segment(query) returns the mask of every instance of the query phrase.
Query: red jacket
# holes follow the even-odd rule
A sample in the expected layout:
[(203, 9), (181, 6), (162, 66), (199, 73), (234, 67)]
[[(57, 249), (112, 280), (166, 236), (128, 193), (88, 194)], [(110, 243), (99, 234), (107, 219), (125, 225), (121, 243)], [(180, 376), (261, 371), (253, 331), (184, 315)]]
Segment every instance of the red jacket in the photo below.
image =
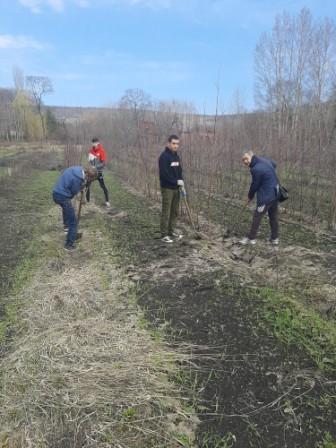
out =
[(92, 147), (89, 153), (89, 160), (90, 164), (94, 166), (98, 169), (102, 169), (104, 166), (106, 162), (106, 152), (102, 145), (99, 143), (96, 147)]

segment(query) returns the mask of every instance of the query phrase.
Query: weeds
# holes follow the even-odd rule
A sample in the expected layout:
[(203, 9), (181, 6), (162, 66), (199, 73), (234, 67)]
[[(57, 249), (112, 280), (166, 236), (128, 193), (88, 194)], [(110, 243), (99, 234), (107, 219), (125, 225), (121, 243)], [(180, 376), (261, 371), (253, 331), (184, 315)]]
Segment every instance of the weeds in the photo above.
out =
[(264, 306), (262, 310), (263, 317), (267, 323), (267, 328), (271, 330), (276, 337), (288, 346), (295, 346), (309, 355), (320, 369), (332, 372), (336, 372), (336, 335), (335, 328), (332, 322), (325, 321), (315, 312), (304, 307), (294, 300), (281, 293), (268, 288), (262, 288), (257, 291), (257, 295), (264, 300)]

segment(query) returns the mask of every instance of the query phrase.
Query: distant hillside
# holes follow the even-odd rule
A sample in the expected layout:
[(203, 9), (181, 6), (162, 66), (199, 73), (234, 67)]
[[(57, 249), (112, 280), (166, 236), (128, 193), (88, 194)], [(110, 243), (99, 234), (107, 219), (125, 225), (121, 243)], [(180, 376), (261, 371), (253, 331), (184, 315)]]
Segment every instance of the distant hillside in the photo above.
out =
[(66, 120), (67, 121), (75, 121), (81, 119), (85, 115), (98, 112), (105, 111), (109, 111), (113, 110), (112, 108), (100, 107), (79, 107), (57, 106), (45, 106), (45, 108), (49, 110), (53, 113), (57, 120), (62, 121)]

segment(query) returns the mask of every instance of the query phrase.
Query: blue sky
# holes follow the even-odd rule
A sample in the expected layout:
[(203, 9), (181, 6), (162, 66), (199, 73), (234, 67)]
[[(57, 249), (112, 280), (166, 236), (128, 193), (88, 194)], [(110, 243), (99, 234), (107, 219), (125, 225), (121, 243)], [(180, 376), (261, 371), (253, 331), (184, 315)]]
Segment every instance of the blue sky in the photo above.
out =
[(237, 90), (245, 107), (252, 109), (254, 105), (253, 99), (254, 77), (253, 57), (255, 46), (262, 32), (271, 30), (276, 15), (286, 11), (296, 15), (303, 7), (309, 7), (315, 19), (327, 16), (336, 21), (336, 0), (272, 0), (88, 0), (0, 0), (0, 87), (12, 86), (12, 66), (19, 66), (26, 75), (46, 75), (52, 79), (54, 90), (45, 100), (46, 104), (77, 106), (98, 106), (116, 103), (127, 88), (141, 88), (156, 100), (176, 100), (192, 102), (200, 112), (213, 113), (218, 84), (220, 91), (220, 110), (227, 112), (232, 110)]

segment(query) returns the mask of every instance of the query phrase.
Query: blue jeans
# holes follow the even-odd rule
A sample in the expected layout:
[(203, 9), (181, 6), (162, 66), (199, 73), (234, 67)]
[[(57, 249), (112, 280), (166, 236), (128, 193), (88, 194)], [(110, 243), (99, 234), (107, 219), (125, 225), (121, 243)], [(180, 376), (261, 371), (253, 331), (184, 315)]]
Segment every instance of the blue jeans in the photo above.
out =
[(53, 192), (53, 199), (55, 203), (61, 206), (63, 215), (63, 222), (64, 226), (68, 227), (68, 231), (65, 244), (66, 246), (70, 245), (74, 245), (76, 239), (77, 231), (77, 222), (74, 209), (71, 202), (71, 199), (65, 196), (55, 192)]

